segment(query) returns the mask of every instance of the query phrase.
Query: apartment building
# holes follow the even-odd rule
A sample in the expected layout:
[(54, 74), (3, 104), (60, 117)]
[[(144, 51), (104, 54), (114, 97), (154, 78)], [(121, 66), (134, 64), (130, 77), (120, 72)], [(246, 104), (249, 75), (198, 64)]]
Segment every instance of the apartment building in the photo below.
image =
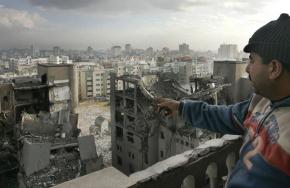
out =
[(87, 66), (79, 67), (79, 81), (80, 99), (84, 99), (96, 97), (109, 97), (110, 91), (110, 69), (104, 69), (104, 67), (100, 65), (95, 65), (97, 66)]

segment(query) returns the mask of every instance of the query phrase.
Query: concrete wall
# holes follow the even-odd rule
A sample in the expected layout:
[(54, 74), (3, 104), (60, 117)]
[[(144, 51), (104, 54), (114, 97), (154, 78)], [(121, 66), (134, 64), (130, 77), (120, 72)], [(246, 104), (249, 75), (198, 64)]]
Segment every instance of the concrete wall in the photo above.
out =
[(70, 79), (70, 75), (71, 67), (72, 66), (74, 65), (52, 65), (39, 64), (38, 67), (38, 74), (40, 77), (45, 74), (47, 75), (47, 81), (52, 83), (56, 80), (68, 80)]
[(79, 85), (78, 80), (79, 82), (78, 76), (78, 72), (77, 67), (78, 66), (74, 65), (70, 67), (70, 84), (72, 103), (72, 111), (73, 113), (77, 113), (77, 108), (79, 103), (78, 92), (79, 90), (78, 89)]
[(13, 97), (14, 95), (13, 88), (11, 84), (1, 84), (0, 87), (0, 112), (5, 111), (5, 112), (10, 111), (10, 112), (14, 109), (12, 108), (13, 106), (13, 101), (14, 97)]
[(80, 99), (85, 99), (87, 98), (87, 94), (86, 79), (86, 72), (80, 71), (79, 74), (79, 87), (80, 95)]

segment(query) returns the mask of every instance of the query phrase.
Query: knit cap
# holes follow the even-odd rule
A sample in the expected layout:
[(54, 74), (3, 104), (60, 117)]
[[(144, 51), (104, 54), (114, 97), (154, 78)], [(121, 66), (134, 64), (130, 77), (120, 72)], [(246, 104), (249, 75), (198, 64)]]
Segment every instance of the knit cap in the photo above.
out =
[(290, 65), (290, 18), (288, 14), (282, 13), (278, 19), (270, 22), (265, 25), (256, 31), (253, 35), (249, 40), (248, 44), (244, 48), (244, 52), (248, 53), (253, 52), (258, 54), (262, 57), (270, 58), (272, 59), (276, 59), (282, 62), (282, 63)]

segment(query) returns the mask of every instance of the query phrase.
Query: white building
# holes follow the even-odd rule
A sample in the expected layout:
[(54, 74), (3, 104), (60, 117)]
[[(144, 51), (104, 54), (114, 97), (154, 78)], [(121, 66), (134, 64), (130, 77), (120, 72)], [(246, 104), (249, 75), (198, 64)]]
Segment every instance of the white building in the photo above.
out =
[(48, 59), (49, 64), (50, 63), (57, 64), (70, 64), (72, 63), (71, 59), (70, 61), (68, 56), (58, 56), (50, 55)]
[(80, 81), (80, 97), (81, 99), (85, 99), (95, 97), (109, 97), (110, 93), (110, 70), (106, 69), (105, 70), (103, 66), (97, 65), (95, 66), (88, 66), (80, 67), (79, 71)]
[(236, 44), (221, 44), (218, 50), (218, 57), (219, 59), (223, 59), (232, 60), (238, 58), (238, 48)]
[(193, 61), (192, 67), (192, 71), (194, 75), (196, 75), (198, 77), (203, 77), (208, 76), (213, 74), (213, 62), (212, 60), (208, 60), (203, 57), (201, 57)]

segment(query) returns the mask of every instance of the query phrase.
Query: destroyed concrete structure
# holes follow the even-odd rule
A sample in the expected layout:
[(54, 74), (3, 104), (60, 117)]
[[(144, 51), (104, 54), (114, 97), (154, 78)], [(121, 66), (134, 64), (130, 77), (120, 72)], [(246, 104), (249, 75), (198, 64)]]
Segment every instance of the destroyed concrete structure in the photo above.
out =
[[(57, 184), (91, 172), (102, 168), (102, 158), (97, 155), (93, 136), (78, 137), (80, 131), (77, 127), (78, 121), (78, 116), (76, 108), (78, 103), (76, 68), (72, 65), (64, 64), (42, 64), (38, 66), (38, 78), (10, 83), (0, 85), (1, 108), (0, 109), (1, 141), (0, 149), (1, 166), (5, 167), (1, 173), (1, 186), (8, 187), (19, 187), (23, 188), (38, 187), (50, 187)], [(13, 182), (7, 181), (10, 172), (13, 172), (12, 176)], [(8, 161), (14, 159), (13, 163)]]
[(197, 129), (188, 128), (183, 121), (177, 118), (172, 118), (164, 117), (156, 112), (156, 97), (166, 97), (173, 98), (178, 100), (183, 98), (192, 99), (199, 99), (214, 103), (217, 103), (217, 92), (227, 85), (222, 83), (216, 82), (217, 86), (211, 87), (210, 83), (202, 87), (196, 80), (196, 92), (191, 91), (182, 87), (179, 83), (174, 80), (162, 75), (159, 76), (156, 82), (146, 86), (138, 76), (122, 76), (116, 77), (115, 74), (111, 74), (111, 83), (123, 83), (123, 89), (116, 89), (115, 84), (111, 84), (111, 108), (112, 138), (112, 165), (127, 175), (146, 168), (162, 160), (185, 151), (196, 147), (200, 142), (201, 132), (205, 133), (207, 139), (216, 137), (215, 133), (204, 132)]

